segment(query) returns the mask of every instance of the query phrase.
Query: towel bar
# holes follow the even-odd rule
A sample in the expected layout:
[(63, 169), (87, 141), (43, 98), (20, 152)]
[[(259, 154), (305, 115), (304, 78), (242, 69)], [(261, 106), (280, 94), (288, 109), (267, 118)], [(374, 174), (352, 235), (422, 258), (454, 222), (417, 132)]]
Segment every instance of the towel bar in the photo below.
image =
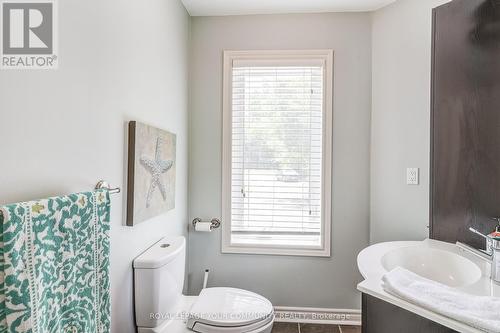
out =
[(108, 190), (110, 194), (117, 194), (121, 192), (121, 190), (119, 187), (115, 188), (111, 188), (111, 187), (108, 182), (102, 180), (98, 182), (95, 187), (96, 190), (101, 189), (106, 189)]

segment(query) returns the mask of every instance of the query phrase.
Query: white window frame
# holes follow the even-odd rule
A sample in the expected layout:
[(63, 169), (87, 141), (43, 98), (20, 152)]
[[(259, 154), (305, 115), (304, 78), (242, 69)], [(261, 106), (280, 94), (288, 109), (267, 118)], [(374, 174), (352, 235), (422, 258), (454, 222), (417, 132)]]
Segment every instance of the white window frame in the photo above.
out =
[[(282, 50), (280, 51), (224, 51), (223, 58), (223, 120), (222, 177), (222, 253), (282, 255), (324, 257), (331, 257), (331, 233), (332, 177), (333, 113), (333, 50)], [(302, 60), (319, 60), (324, 63), (323, 124), (322, 172), (321, 246), (316, 248), (304, 247), (257, 245), (245, 245), (231, 244), (231, 219), (232, 149), (232, 74), (233, 62), (243, 60), (285, 63), (289, 60), (295, 62)]]

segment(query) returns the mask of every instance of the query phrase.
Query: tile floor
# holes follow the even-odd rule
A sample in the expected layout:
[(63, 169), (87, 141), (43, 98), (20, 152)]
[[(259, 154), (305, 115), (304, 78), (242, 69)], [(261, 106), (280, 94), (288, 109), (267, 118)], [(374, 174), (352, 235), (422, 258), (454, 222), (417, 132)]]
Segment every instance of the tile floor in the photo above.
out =
[(310, 324), (284, 323), (276, 322), (273, 327), (272, 333), (361, 333), (361, 327), (357, 326), (344, 326), (332, 325)]

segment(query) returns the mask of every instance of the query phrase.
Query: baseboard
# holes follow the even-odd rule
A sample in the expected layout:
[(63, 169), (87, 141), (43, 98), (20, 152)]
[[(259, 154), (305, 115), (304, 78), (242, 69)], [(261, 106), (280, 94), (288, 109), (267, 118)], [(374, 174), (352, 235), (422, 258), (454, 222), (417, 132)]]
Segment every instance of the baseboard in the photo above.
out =
[(348, 325), (361, 326), (361, 310), (345, 309), (308, 308), (290, 307), (285, 307), (277, 306), (275, 309), (276, 322), (308, 323), (343, 325)]

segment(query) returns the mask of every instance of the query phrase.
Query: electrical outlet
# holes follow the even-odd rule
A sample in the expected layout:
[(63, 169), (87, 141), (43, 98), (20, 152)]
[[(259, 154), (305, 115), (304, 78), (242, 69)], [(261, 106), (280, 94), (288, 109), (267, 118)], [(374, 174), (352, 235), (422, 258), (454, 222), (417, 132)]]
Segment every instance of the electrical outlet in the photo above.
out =
[(419, 185), (419, 168), (407, 168), (407, 185)]

